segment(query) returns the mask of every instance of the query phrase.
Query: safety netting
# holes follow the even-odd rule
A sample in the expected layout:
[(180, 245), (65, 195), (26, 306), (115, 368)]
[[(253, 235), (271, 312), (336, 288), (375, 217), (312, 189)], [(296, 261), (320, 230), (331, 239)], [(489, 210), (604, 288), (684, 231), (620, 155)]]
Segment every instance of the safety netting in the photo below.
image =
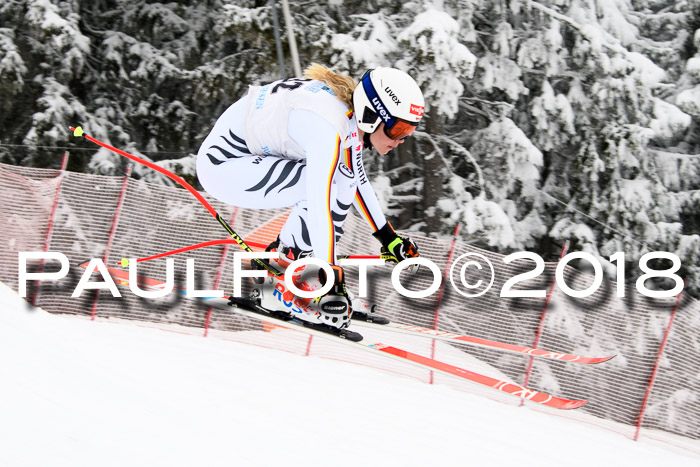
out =
[[(474, 247), (456, 238), (432, 238), (413, 235), (423, 257), (437, 265), (438, 274), (426, 266), (414, 274), (403, 270), (398, 279), (407, 290), (425, 291), (438, 279), (442, 285), (424, 298), (408, 298), (397, 291), (391, 280), (393, 265), (372, 266), (368, 273), (368, 298), (391, 321), (504, 342), (592, 356), (617, 355), (613, 360), (593, 366), (538, 359), (481, 348), (362, 329), (366, 339), (373, 339), (564, 398), (589, 400), (588, 404), (565, 415), (611, 428), (631, 437), (643, 436), (660, 439), (700, 452), (700, 303), (686, 294), (656, 300), (640, 294), (633, 285), (623, 287), (625, 297), (618, 297), (617, 283), (606, 278), (593, 295), (575, 299), (555, 285), (556, 262), (545, 262), (541, 272), (511, 287), (505, 283), (534, 270), (537, 264), (526, 259), (506, 263), (503, 255)], [(6, 165), (0, 165), (0, 280), (18, 291), (19, 252), (42, 251), (60, 252), (69, 259), (70, 273), (59, 281), (27, 282), (27, 299), (50, 312), (146, 323), (303, 354), (342, 360), (370, 366), (516, 404), (522, 402), (488, 389), (320, 339), (280, 326), (266, 324), (172, 293), (161, 299), (141, 299), (120, 283), (121, 298), (113, 297), (108, 290), (87, 290), (79, 297), (71, 297), (85, 270), (80, 265), (96, 257), (113, 267), (123, 258), (140, 258), (227, 236), (221, 226), (186, 190), (130, 179)], [(185, 286), (186, 259), (195, 259), (195, 282), (198, 289), (220, 289), (232, 294), (234, 277), (233, 258), (238, 246), (222, 244), (174, 255), (176, 285)], [(247, 210), (224, 205), (202, 194), (241, 237), (256, 244), (266, 244), (276, 237), (288, 210)], [(340, 254), (377, 255), (379, 246), (360, 216), (349, 215), (339, 245)], [(593, 284), (593, 275), (566, 265), (562, 279), (572, 290), (584, 290)], [(166, 259), (138, 263), (139, 275), (165, 280)], [(29, 261), (28, 272), (56, 272), (60, 266), (56, 261)], [(503, 289), (540, 290), (539, 297), (511, 298), (501, 296)], [(358, 267), (347, 268), (349, 289), (358, 292)], [(485, 259), (493, 266), (493, 283), (488, 292), (475, 296), (491, 279)], [(244, 279), (244, 293), (250, 289), (249, 279)]]

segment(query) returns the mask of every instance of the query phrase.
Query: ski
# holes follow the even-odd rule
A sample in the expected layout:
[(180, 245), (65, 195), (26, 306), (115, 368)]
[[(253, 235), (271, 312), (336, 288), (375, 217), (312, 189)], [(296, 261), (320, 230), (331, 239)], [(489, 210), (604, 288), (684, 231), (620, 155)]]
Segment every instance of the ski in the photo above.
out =
[[(604, 362), (614, 358), (614, 356), (592, 357), (559, 352), (489, 340), (468, 335), (464, 335), (412, 325), (391, 322), (385, 318), (377, 316), (372, 322), (359, 319), (352, 319), (351, 327), (370, 328), (424, 338), (431, 338), (443, 341), (462, 344), (539, 358), (585, 364), (595, 364)], [(128, 271), (111, 267), (106, 267), (112, 276), (128, 284)], [(142, 276), (137, 276), (137, 281), (140, 286), (147, 287), (156, 287), (163, 282)], [(82, 267), (87, 266), (83, 263)]]
[[(479, 386), (491, 388), (509, 395), (557, 409), (575, 409), (587, 404), (587, 400), (573, 400), (561, 398), (535, 390), (529, 389), (510, 382), (491, 377), (449, 364), (432, 358), (426, 357), (389, 345), (378, 342), (366, 342), (358, 340), (356, 335), (351, 339), (329, 333), (327, 329), (321, 330), (310, 326), (302, 321), (291, 318), (282, 319), (261, 309), (251, 309), (247, 307), (249, 299), (201, 298), (202, 302), (217, 308), (227, 310), (244, 316), (333, 341), (340, 344), (349, 346), (429, 370), (475, 384)], [(137, 283), (144, 288), (155, 290), (163, 287), (164, 282), (144, 276), (137, 276)], [(129, 284), (129, 276), (128, 271), (107, 266), (108, 273), (125, 285)], [(384, 328), (388, 325), (376, 324), (377, 328)], [(89, 263), (82, 263), (81, 267), (86, 268)], [(179, 288), (178, 292), (186, 293)]]
[(248, 309), (242, 302), (237, 300), (233, 302), (222, 298), (208, 298), (203, 301), (214, 307), (232, 311), (241, 315), (278, 325), (319, 337), (332, 340), (338, 343), (381, 355), (396, 360), (476, 384), (494, 389), (501, 392), (550, 407), (560, 409), (575, 409), (587, 404), (587, 400), (573, 400), (561, 398), (535, 390), (529, 389), (510, 382), (491, 377), (449, 364), (429, 357), (425, 357), (403, 349), (377, 342), (356, 341), (342, 338), (338, 338), (325, 331), (321, 331), (305, 325), (303, 321), (293, 320), (283, 320), (263, 311)]
[(463, 335), (416, 326), (391, 322), (385, 324), (381, 324), (353, 319), (351, 326), (370, 328), (399, 333), (406, 335), (435, 339), (448, 342), (458, 343), (501, 351), (520, 354), (535, 357), (570, 362), (589, 364), (602, 363), (613, 358), (615, 356), (591, 357), (552, 351), (489, 340), (467, 335)]
[(573, 400), (560, 398), (543, 392), (526, 388), (510, 382), (500, 380), (452, 365), (390, 346), (382, 344), (369, 344), (368, 347), (378, 350), (386, 355), (396, 356), (403, 361), (408, 361), (444, 374), (450, 375), (498, 390), (502, 392), (547, 406), (559, 409), (576, 409), (586, 404), (588, 400)]

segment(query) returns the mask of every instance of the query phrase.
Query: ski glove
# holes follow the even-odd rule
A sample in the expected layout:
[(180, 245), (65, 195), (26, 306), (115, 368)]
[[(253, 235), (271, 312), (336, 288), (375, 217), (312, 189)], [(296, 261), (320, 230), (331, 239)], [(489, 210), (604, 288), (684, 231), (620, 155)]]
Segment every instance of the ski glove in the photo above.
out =
[[(403, 237), (396, 233), (388, 221), (383, 227), (373, 234), (382, 244), (381, 255), (390, 255), (385, 261), (397, 263), (406, 259), (419, 257), (418, 248), (416, 244), (408, 237)], [(409, 269), (412, 273), (418, 269), (418, 265), (413, 265)]]

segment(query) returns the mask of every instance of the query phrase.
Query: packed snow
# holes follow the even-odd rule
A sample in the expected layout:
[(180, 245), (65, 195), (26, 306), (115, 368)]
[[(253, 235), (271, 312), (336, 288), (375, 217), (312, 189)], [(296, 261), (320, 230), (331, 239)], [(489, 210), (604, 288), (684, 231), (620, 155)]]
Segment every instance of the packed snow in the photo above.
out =
[(209, 338), (120, 322), (91, 321), (75, 316), (53, 315), (31, 307), (0, 282), (0, 342), (3, 382), (0, 388), (0, 465), (16, 467), (30, 466), (231, 465), (259, 466), (282, 465), (384, 466), (513, 465), (526, 466), (657, 465), (697, 466), (699, 457), (646, 441), (634, 442), (618, 434), (586, 424), (435, 385), (357, 365), (262, 348), (218, 338)]

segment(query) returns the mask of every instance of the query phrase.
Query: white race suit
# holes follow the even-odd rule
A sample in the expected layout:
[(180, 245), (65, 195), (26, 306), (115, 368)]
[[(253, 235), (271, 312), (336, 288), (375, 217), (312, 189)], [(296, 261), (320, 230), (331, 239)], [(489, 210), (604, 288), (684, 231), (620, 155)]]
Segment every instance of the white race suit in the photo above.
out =
[(196, 166), (197, 176), (204, 189), (215, 198), (230, 205), (246, 208), (267, 209), (294, 206), (280, 234), (280, 239), (285, 245), (313, 252), (315, 257), (336, 265), (336, 243), (342, 233), (342, 225), (353, 203), (375, 232), (387, 222), (363, 167), (362, 154), (363, 146), (358, 134), (357, 123), (353, 113), (323, 81), (293, 78), (260, 86), (251, 86), (248, 94), (230, 106), (219, 118), (198, 151)]

